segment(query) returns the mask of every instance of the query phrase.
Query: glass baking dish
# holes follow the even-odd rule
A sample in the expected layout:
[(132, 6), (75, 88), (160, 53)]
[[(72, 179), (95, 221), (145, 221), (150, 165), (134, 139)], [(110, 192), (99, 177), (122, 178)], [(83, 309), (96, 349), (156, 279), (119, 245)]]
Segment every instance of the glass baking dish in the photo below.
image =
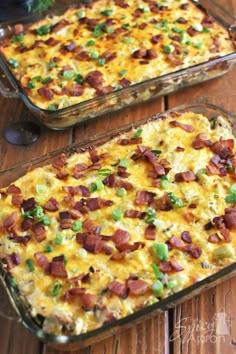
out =
[[(162, 96), (186, 87), (194, 85), (220, 76), (225, 74), (231, 70), (236, 61), (236, 51), (229, 54), (216, 57), (211, 60), (182, 69), (134, 84), (128, 87), (120, 88), (115, 91), (104, 94), (61, 109), (51, 110), (41, 109), (33, 104), (10, 70), (6, 61), (2, 55), (0, 55), (0, 93), (6, 97), (20, 97), (32, 113), (36, 115), (40, 122), (49, 128), (58, 130), (67, 128), (78, 123), (82, 123), (90, 119), (93, 119), (106, 113), (113, 112), (121, 109), (144, 101)], [(234, 44), (236, 29), (235, 19), (231, 14), (230, 10), (223, 6), (218, 2), (214, 0), (192, 0), (195, 4), (214, 17), (229, 33)], [(0, 24), (0, 41), (6, 38), (12, 33), (15, 23), (21, 23), (27, 25), (42, 17), (34, 14), (33, 16), (15, 20), (11, 22)], [(58, 9), (48, 14), (58, 14), (62, 13), (63, 6)]]
[[(217, 272), (212, 275), (208, 276), (188, 287), (171, 295), (164, 299), (160, 299), (157, 303), (147, 306), (124, 318), (109, 323), (104, 325), (100, 328), (78, 335), (56, 335), (45, 333), (41, 327), (43, 319), (39, 317), (35, 318), (31, 316), (30, 311), (14, 285), (10, 277), (0, 262), (0, 314), (5, 317), (19, 321), (42, 341), (52, 346), (61, 350), (76, 350), (86, 347), (137, 324), (145, 319), (151, 318), (159, 312), (163, 312), (212, 287), (223, 281), (236, 275), (236, 263), (231, 261), (228, 265), (223, 267)], [(87, 149), (98, 146), (107, 142), (112, 138), (129, 131), (132, 129), (136, 129), (142, 124), (155, 120), (161, 119), (174, 113), (174, 117), (178, 117), (178, 113), (182, 113), (188, 111), (203, 114), (210, 120), (219, 116), (226, 118), (232, 123), (234, 135), (235, 135), (235, 120), (236, 116), (215, 105), (209, 104), (190, 104), (177, 107), (144, 120), (127, 125), (120, 129), (116, 129), (108, 133), (101, 134), (94, 137), (83, 142), (73, 144), (69, 146), (55, 151), (26, 163), (22, 165), (16, 166), (0, 173), (0, 188), (2, 188), (23, 175), (28, 171), (38, 167), (50, 164), (56, 157), (63, 153), (69, 156), (75, 152), (85, 151)]]

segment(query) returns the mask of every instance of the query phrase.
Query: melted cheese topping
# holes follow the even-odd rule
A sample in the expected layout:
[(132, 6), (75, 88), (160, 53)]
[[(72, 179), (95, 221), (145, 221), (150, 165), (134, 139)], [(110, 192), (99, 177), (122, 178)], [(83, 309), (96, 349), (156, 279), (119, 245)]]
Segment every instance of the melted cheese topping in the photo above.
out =
[(1, 51), (6, 58), (13, 72), (30, 99), (39, 108), (54, 110), (59, 109), (88, 100), (94, 97), (131, 85), (204, 62), (216, 57), (225, 55), (234, 51), (233, 45), (226, 30), (214, 20), (210, 19), (190, 1), (163, 1), (157, 2), (136, 0), (120, 2), (116, 1), (98, 0), (88, 7), (70, 8), (62, 15), (45, 18), (30, 26), (21, 33), (5, 40), (1, 47)]
[[(46, 332), (61, 333), (62, 328), (66, 327), (67, 333), (79, 334), (99, 327), (111, 318), (119, 319), (191, 285), (208, 276), (236, 260), (236, 232), (234, 228), (230, 229), (231, 241), (223, 238), (213, 219), (224, 215), (225, 208), (232, 206), (225, 201), (230, 187), (234, 182), (231, 168), (223, 175), (209, 173), (206, 168), (215, 154), (207, 145), (198, 150), (192, 147), (193, 142), (200, 133), (205, 133), (206, 139), (212, 143), (234, 139), (230, 124), (221, 117), (215, 118), (214, 123), (201, 114), (187, 112), (177, 117), (179, 123), (191, 125), (192, 130), (188, 131), (172, 124), (175, 117), (168, 117), (142, 125), (140, 129), (126, 133), (96, 148), (96, 153), (99, 158), (98, 163), (92, 164), (89, 150), (72, 154), (60, 168), (55, 163), (30, 171), (13, 184), (21, 189), (17, 192), (25, 202), (34, 197), (35, 206), (44, 208), (43, 215), (47, 222), (43, 222), (42, 213), (37, 217), (29, 207), (30, 216), (24, 209), (24, 203), (18, 206), (13, 204), (14, 194), (7, 188), (1, 189), (0, 211), (1, 230), (0, 237), (0, 258), (7, 260), (13, 254), (19, 256), (20, 264), (10, 267), (9, 272), (17, 283), (21, 293), (30, 306), (32, 315), (45, 317), (44, 328)], [(76, 220), (69, 214), (72, 224), (67, 229), (62, 229), (60, 212), (69, 212), (85, 203), (92, 197), (112, 202), (95, 210), (88, 208), (83, 210)], [(88, 232), (85, 220), (90, 220), (98, 228), (97, 235), (109, 249), (109, 253), (103, 250), (96, 252), (77, 239)], [(35, 256), (36, 252), (45, 257), (50, 264), (56, 256), (64, 255), (66, 273), (64, 277), (54, 275), (44, 269)], [(162, 267), (164, 262), (154, 250), (157, 243), (167, 244), (176, 236), (182, 243), (182, 247), (172, 247), (168, 252), (165, 264), (175, 261), (182, 268), (177, 271), (174, 267), (166, 271)], [(153, 167), (150, 161), (143, 157), (135, 158), (139, 147), (149, 147), (157, 156), (158, 161), (166, 166), (165, 178), (152, 175)], [(121, 251), (112, 237), (118, 229), (129, 232), (130, 238), (126, 243), (134, 245), (140, 242), (139, 246), (129, 251), (120, 260), (112, 259)], [(118, 295), (108, 286), (116, 281), (128, 288), (130, 279), (140, 280), (147, 285), (143, 292), (136, 294), (130, 289), (124, 297)], [(31, 225), (25, 232), (21, 223), (27, 215), (33, 224), (40, 222), (45, 227), (45, 238), (38, 241)], [(73, 295), (74, 289), (81, 289), (87, 294), (96, 296), (96, 306), (87, 309), (80, 295)], [(176, 181), (176, 173), (191, 171), (197, 179), (187, 182)], [(129, 182), (131, 187), (109, 186), (106, 180), (113, 173), (116, 181)], [(154, 193), (150, 203), (138, 202), (137, 195), (142, 191)], [(126, 216), (127, 210), (137, 210), (144, 213), (144, 218), (130, 218)], [(52, 197), (58, 202), (58, 208), (50, 212), (44, 207)], [(171, 207), (164, 211), (160, 206), (166, 192), (171, 200)], [(139, 143), (121, 145), (121, 139), (129, 139), (140, 134)], [(144, 231), (151, 223), (155, 231), (154, 239), (148, 239)], [(86, 187), (90, 195), (86, 197), (71, 188)], [(119, 177), (119, 168), (123, 164), (129, 174), (126, 178)], [(16, 241), (15, 236), (21, 237), (30, 236), (29, 242), (25, 245)], [(164, 287), (157, 295), (152, 284), (157, 281)], [(16, 221), (10, 227), (6, 220), (15, 212)], [(182, 240), (182, 232), (188, 232), (191, 238), (191, 243)], [(217, 233), (218, 243), (210, 242), (209, 236)], [(194, 257), (188, 250), (190, 246), (199, 251)], [(154, 273), (152, 263), (161, 271), (161, 277)], [(78, 167), (82, 164), (86, 169), (78, 173)], [(79, 228), (75, 228), (74, 222), (80, 223)], [(211, 228), (204, 227), (211, 222)], [(234, 146), (231, 154), (235, 154)]]

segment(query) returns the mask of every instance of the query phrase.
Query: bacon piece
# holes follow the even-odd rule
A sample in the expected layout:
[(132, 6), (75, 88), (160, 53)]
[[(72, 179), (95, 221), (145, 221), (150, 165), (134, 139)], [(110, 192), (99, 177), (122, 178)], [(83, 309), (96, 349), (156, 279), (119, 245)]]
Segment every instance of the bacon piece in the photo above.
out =
[(88, 61), (90, 60), (89, 53), (86, 51), (82, 51), (78, 53), (77, 53), (75, 57), (80, 61)]
[(187, 30), (187, 33), (192, 37), (193, 37), (199, 34), (200, 33), (191, 26), (189, 26)]
[(146, 215), (146, 212), (142, 212), (138, 210), (130, 209), (128, 210), (126, 210), (125, 213), (125, 217), (132, 218), (144, 219)]
[(126, 189), (126, 191), (132, 190), (133, 189), (133, 185), (129, 182), (121, 179), (116, 179), (115, 184), (116, 187), (122, 188)]
[(113, 254), (110, 259), (112, 260), (116, 260), (118, 261), (124, 259), (127, 254), (131, 252), (130, 250), (126, 249), (124, 251), (117, 253)]
[(151, 41), (150, 39), (151, 43), (156, 44), (160, 42), (160, 41), (163, 37), (163, 35), (161, 34), (156, 35), (152, 36)]
[(18, 206), (16, 207), (20, 207), (23, 201), (23, 197), (21, 195), (17, 194), (13, 194), (12, 197), (11, 201), (13, 205)]
[(196, 179), (196, 178), (195, 174), (191, 171), (183, 171), (185, 172), (176, 173), (175, 176), (175, 181), (178, 182), (186, 182), (195, 181)]
[(120, 176), (122, 178), (128, 178), (130, 175), (131, 174), (127, 172), (127, 168), (122, 166), (118, 166), (118, 170), (117, 172), (118, 176)]
[(176, 258), (171, 258), (170, 260), (170, 264), (173, 270), (176, 271), (181, 271), (185, 269), (179, 264), (178, 263), (175, 259)]
[(115, 185), (115, 176), (114, 174), (110, 174), (110, 175), (104, 178), (103, 180), (103, 184), (104, 184), (110, 187), (114, 187)]
[(57, 45), (57, 44), (61, 42), (53, 37), (49, 37), (45, 42), (46, 44), (52, 47)]
[(209, 15), (206, 15), (203, 19), (201, 23), (203, 25), (201, 26), (208, 27), (206, 28), (212, 27), (212, 26), (215, 21), (213, 17)]
[(97, 198), (88, 198), (86, 201), (86, 205), (90, 211), (94, 211), (102, 208), (106, 206), (110, 206), (113, 205), (113, 201), (109, 200), (106, 200), (99, 197), (95, 197)]
[(46, 240), (46, 231), (44, 225), (40, 222), (37, 223), (32, 226), (32, 230), (34, 233), (34, 235), (37, 241), (40, 242), (44, 240), (45, 238)]
[(226, 242), (230, 242), (232, 239), (232, 237), (229, 230), (226, 228), (222, 228), (221, 230), (220, 228), (220, 233), (223, 237)]
[(36, 252), (35, 254), (34, 252), (34, 255), (37, 265), (41, 267), (47, 275), (50, 271), (50, 264), (46, 256), (40, 252)]
[(3, 220), (3, 226), (8, 230), (13, 230), (15, 228), (16, 224), (17, 216), (17, 212), (15, 211), (13, 212), (7, 217)]
[(33, 219), (28, 218), (24, 218), (21, 224), (21, 226), (22, 230), (26, 231), (30, 229), (31, 228), (33, 223)]
[(81, 96), (84, 92), (84, 87), (80, 84), (76, 83), (75, 82), (72, 86), (70, 93), (72, 97), (76, 97)]
[(142, 137), (137, 137), (139, 138), (129, 138), (131, 139), (126, 138), (118, 140), (117, 144), (118, 143), (120, 145), (131, 145), (136, 144), (134, 145), (142, 143)]
[(63, 153), (61, 154), (54, 159), (52, 163), (52, 167), (56, 168), (57, 170), (61, 170), (66, 164), (67, 159), (65, 154)]
[(58, 202), (55, 198), (51, 197), (46, 203), (43, 207), (45, 210), (50, 211), (57, 211), (59, 207), (59, 203)]
[[(225, 158), (221, 154), (223, 150), (227, 149), (227, 154), (225, 157), (229, 157), (232, 156), (232, 150), (234, 147), (234, 140), (232, 139), (225, 139), (220, 138), (220, 140), (212, 144), (211, 145), (210, 147), (213, 152), (219, 155), (220, 155), (221, 158)], [(226, 152), (223, 152), (224, 156)]]
[(185, 17), (181, 17), (179, 18), (178, 18), (177, 22), (181, 24), (186, 24), (188, 22), (187, 19), (183, 18)]
[(177, 249), (183, 249), (184, 245), (183, 241), (179, 238), (175, 236), (170, 236), (172, 237), (168, 240), (172, 248)]
[(58, 178), (60, 180), (66, 180), (69, 175), (69, 173), (61, 171), (60, 171), (56, 174), (56, 178)]
[(101, 238), (101, 237), (94, 235), (88, 235), (84, 240), (83, 244), (83, 248), (89, 252), (96, 254), (101, 253), (103, 250), (104, 243)]
[(216, 233), (209, 235), (208, 240), (207, 238), (208, 242), (213, 243), (219, 243), (221, 240), (218, 234)]
[(141, 295), (146, 293), (150, 290), (150, 286), (146, 281), (139, 279), (137, 280), (128, 280), (127, 282), (127, 286), (129, 290), (129, 294), (132, 295)]
[(91, 151), (90, 149), (89, 152), (90, 158), (93, 164), (99, 161), (100, 160), (100, 156), (98, 154), (96, 149), (94, 147)]
[(192, 132), (194, 131), (194, 127), (191, 125), (182, 123), (175, 120), (174, 121), (170, 121), (169, 124), (172, 127), (178, 127), (187, 132)]
[(137, 241), (132, 244), (126, 243), (121, 243), (117, 245), (116, 246), (117, 249), (122, 252), (122, 251), (127, 250), (131, 251), (131, 252), (136, 250), (140, 248), (142, 248), (146, 245), (145, 244), (144, 242)]
[(223, 218), (227, 229), (231, 230), (236, 229), (236, 209), (235, 212), (227, 212), (227, 208), (225, 211), (225, 214)]
[(7, 188), (6, 192), (10, 194), (21, 194), (21, 189), (15, 185), (13, 184), (12, 184)]
[(71, 229), (72, 227), (72, 220), (69, 218), (63, 218), (65, 219), (61, 219), (60, 222), (60, 228), (63, 230), (67, 229)]
[(77, 185), (79, 186), (64, 186), (62, 187), (64, 191), (68, 193), (72, 196), (76, 195), (78, 194), (83, 196), (84, 197), (88, 197), (90, 196), (90, 192), (89, 192), (88, 188), (82, 185)]
[(129, 232), (125, 230), (119, 229), (117, 229), (113, 235), (112, 238), (113, 241), (116, 245), (117, 246), (121, 244), (126, 243), (130, 240), (131, 236)]
[(116, 58), (116, 53), (114, 52), (108, 51), (106, 51), (100, 56), (105, 59), (106, 63), (110, 62), (111, 61)]
[(30, 241), (31, 237), (30, 235), (20, 236), (19, 236), (14, 233), (12, 233), (9, 238), (14, 242), (17, 243), (25, 245)]
[(13, 252), (11, 255), (7, 255), (5, 259), (6, 261), (8, 271), (9, 270), (18, 265), (21, 263), (19, 255), (17, 253)]
[[(158, 156), (154, 153), (148, 150), (146, 150), (143, 154), (152, 165), (157, 175), (158, 176), (162, 176), (166, 174), (165, 168), (162, 165), (158, 160)], [(166, 160), (165, 161), (166, 163)]]
[(102, 86), (104, 81), (103, 75), (100, 71), (96, 70), (92, 70), (94, 71), (91, 71), (86, 75), (85, 80), (90, 86), (96, 89)]
[(87, 293), (85, 293), (80, 296), (82, 307), (85, 310), (83, 311), (88, 311), (93, 310), (93, 308), (97, 305), (98, 299), (98, 297), (96, 295)]
[(148, 240), (155, 240), (156, 236), (156, 226), (153, 224), (149, 224), (145, 229), (144, 235), (145, 233), (145, 238)]
[(118, 81), (118, 82), (122, 87), (126, 87), (130, 86), (131, 82), (131, 81), (125, 78), (123, 78)]
[(190, 232), (188, 231), (183, 231), (181, 234), (181, 238), (184, 242), (188, 243), (192, 243), (192, 238), (191, 240)]
[[(81, 287), (73, 287), (75, 288), (71, 288), (66, 291), (63, 297), (66, 302), (70, 301), (70, 299), (72, 299), (76, 297), (80, 296), (86, 292), (86, 289)], [(68, 281), (70, 280), (69, 278)]]
[(123, 299), (126, 299), (128, 296), (128, 289), (126, 285), (122, 283), (117, 281), (114, 281), (107, 285), (108, 290), (115, 294), (116, 295)]
[(114, 0), (115, 4), (120, 7), (122, 8), (126, 8), (129, 7), (129, 3), (128, 5), (124, 0)]
[(166, 192), (165, 191), (162, 197), (161, 196), (160, 205), (160, 210), (164, 211), (168, 211), (174, 208), (173, 207), (173, 206), (171, 201), (169, 197), (168, 198), (168, 193)]
[(93, 221), (92, 220), (88, 218), (89, 219), (86, 219), (83, 223), (83, 228), (90, 232), (91, 233), (95, 235), (99, 234), (100, 233), (100, 229), (101, 229), (99, 226), (95, 225)]
[(78, 210), (74, 209), (71, 209), (70, 212), (71, 217), (74, 219), (80, 219), (82, 217), (82, 213)]
[(60, 31), (61, 29), (70, 24), (69, 23), (67, 20), (63, 19), (60, 20), (60, 21), (55, 24), (51, 27), (51, 31), (49, 32), (54, 33)]
[(34, 197), (30, 198), (26, 200), (23, 200), (22, 205), (22, 209), (23, 207), (24, 212), (31, 211), (35, 208), (36, 204), (36, 201)]
[(67, 278), (68, 276), (65, 266), (65, 264), (61, 262), (53, 261), (52, 261), (50, 265), (50, 274), (56, 277), (61, 278)]
[(136, 193), (135, 204), (138, 205), (149, 205), (153, 203), (154, 202), (154, 198), (156, 194), (152, 192), (146, 191), (139, 191), (137, 192)]
[(52, 90), (44, 86), (42, 87), (37, 90), (38, 94), (47, 100), (52, 100), (54, 96), (54, 94)]
[(194, 259), (198, 259), (201, 255), (202, 254), (202, 250), (199, 247), (195, 246), (188, 244), (190, 245), (185, 246), (184, 251), (188, 252)]

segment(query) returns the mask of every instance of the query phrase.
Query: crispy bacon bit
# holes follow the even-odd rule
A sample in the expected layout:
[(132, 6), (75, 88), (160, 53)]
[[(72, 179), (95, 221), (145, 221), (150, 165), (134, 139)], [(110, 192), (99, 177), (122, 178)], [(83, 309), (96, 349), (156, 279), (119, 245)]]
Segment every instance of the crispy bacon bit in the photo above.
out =
[(57, 157), (56, 157), (52, 163), (52, 166), (58, 170), (60, 170), (66, 165), (66, 161), (67, 159), (65, 154), (63, 153), (61, 154)]
[(171, 260), (170, 258), (170, 264), (171, 266), (174, 271), (181, 271), (185, 269), (180, 265), (178, 263), (175, 259), (176, 258), (172, 258)]
[(49, 273), (50, 269), (50, 264), (46, 256), (44, 255), (40, 252), (36, 252), (34, 255), (37, 265), (41, 267), (47, 275)]
[(203, 19), (201, 23), (203, 26), (209, 28), (207, 27), (212, 27), (212, 26), (215, 21), (213, 17), (209, 15), (206, 15)]
[(85, 81), (92, 87), (96, 89), (102, 86), (104, 81), (103, 75), (100, 71), (96, 70), (92, 71), (90, 71), (85, 78)]
[(36, 205), (36, 201), (34, 197), (30, 198), (26, 200), (23, 200), (22, 205), (22, 209), (23, 207), (24, 212), (30, 211), (34, 209)]
[(179, 18), (178, 18), (177, 22), (181, 24), (186, 24), (188, 22), (187, 19), (183, 18), (185, 17), (181, 17)]
[(193, 132), (194, 130), (193, 126), (191, 125), (182, 123), (175, 120), (170, 122), (169, 121), (169, 125), (172, 127), (178, 127), (187, 132)]
[(207, 238), (208, 242), (213, 243), (219, 243), (221, 240), (218, 234), (216, 233), (209, 235), (208, 240)]
[[(71, 288), (66, 291), (64, 295), (64, 300), (67, 302), (71, 300), (69, 299), (74, 299), (72, 298), (80, 296), (86, 292), (86, 289), (85, 288), (77, 287), (73, 287), (75, 288)], [(67, 280), (70, 281), (70, 279)]]
[(21, 194), (21, 189), (15, 185), (13, 184), (12, 184), (7, 188), (6, 192), (10, 194)]
[(131, 173), (127, 172), (127, 168), (122, 166), (118, 166), (118, 170), (117, 172), (118, 176), (120, 176), (122, 178), (127, 178), (131, 175), (129, 174)]
[(60, 20), (60, 21), (55, 24), (51, 27), (51, 32), (54, 33), (59, 31), (66, 26), (70, 24), (69, 23), (67, 20), (63, 19)]
[(20, 236), (16, 235), (18, 234), (12, 233), (9, 238), (11, 240), (16, 243), (22, 244), (25, 245), (30, 241), (31, 237), (30, 235)]
[(13, 194), (12, 197), (11, 201), (13, 205), (18, 206), (16, 207), (20, 207), (23, 201), (23, 197), (21, 195), (17, 194)]
[(33, 221), (33, 220), (29, 218), (24, 218), (21, 224), (21, 226), (22, 230), (26, 231), (30, 229), (32, 227)]
[(142, 212), (138, 210), (130, 209), (128, 210), (126, 210), (125, 213), (125, 217), (132, 218), (144, 219), (146, 215), (146, 212)]
[(60, 180), (66, 180), (69, 175), (69, 173), (61, 171), (60, 171), (56, 174), (56, 178), (58, 178)]
[(100, 209), (104, 207), (113, 205), (113, 201), (109, 200), (106, 200), (99, 197), (95, 197), (97, 198), (88, 198), (86, 201), (86, 205), (90, 211), (92, 211)]
[(187, 33), (192, 37), (196, 36), (199, 32), (196, 30), (191, 26), (189, 26), (188, 30), (187, 28)]
[(65, 266), (65, 264), (61, 262), (56, 261), (52, 261), (50, 265), (50, 271), (51, 275), (52, 275), (59, 278), (67, 278), (68, 276)]
[(91, 233), (95, 235), (99, 234), (100, 233), (100, 229), (102, 229), (98, 226), (96, 226), (92, 220), (88, 218), (89, 219), (86, 219), (83, 223), (83, 228), (90, 232)]
[(64, 186), (62, 187), (64, 191), (70, 194), (71, 196), (78, 195), (78, 194), (83, 196), (84, 197), (88, 197), (90, 196), (90, 192), (89, 192), (88, 188), (82, 185), (77, 185), (79, 186)]
[(166, 192), (165, 191), (162, 197), (161, 196), (160, 205), (160, 210), (165, 211), (169, 211), (169, 210), (173, 209), (173, 206), (171, 201), (168, 196), (168, 193)]
[(118, 82), (122, 87), (126, 87), (130, 86), (131, 82), (131, 81), (125, 78), (123, 78), (118, 81)]
[(190, 254), (193, 258), (197, 259), (201, 256), (202, 252), (202, 251), (199, 247), (195, 246), (188, 244), (190, 245), (185, 246), (184, 250)]
[(80, 296), (82, 307), (84, 310), (85, 311), (89, 311), (93, 309), (96, 305), (98, 301), (98, 297), (96, 295), (87, 293), (85, 293)]
[(189, 4), (187, 3), (182, 4), (180, 5), (180, 9), (185, 10), (187, 10), (189, 8)]
[(18, 265), (21, 263), (19, 255), (16, 253), (14, 252), (10, 255), (6, 256), (6, 257), (5, 261), (6, 259), (7, 269), (9, 270)]
[(175, 176), (175, 181), (178, 182), (186, 182), (195, 181), (196, 179), (196, 178), (195, 174), (191, 171), (186, 171), (184, 172), (176, 173)]
[(236, 229), (236, 210), (232, 212), (227, 209), (225, 210), (225, 214), (223, 218), (227, 229), (232, 230), (232, 229)]
[(115, 184), (116, 187), (123, 188), (127, 190), (128, 191), (133, 189), (133, 185), (129, 182), (121, 179), (116, 179)]
[(60, 228), (63, 230), (67, 229), (71, 229), (72, 227), (72, 220), (69, 218), (63, 218), (65, 219), (61, 219), (60, 222)]
[(150, 290), (150, 286), (146, 281), (139, 279), (137, 280), (128, 280), (127, 282), (127, 286), (131, 295), (141, 295), (146, 293)]
[(188, 243), (192, 243), (192, 238), (191, 240), (190, 232), (188, 231), (183, 231), (181, 234), (181, 238), (184, 242)]
[(52, 37), (49, 37), (45, 42), (46, 44), (52, 47), (58, 45), (56, 44), (60, 43), (60, 41)]
[(40, 222), (37, 223), (32, 226), (32, 230), (34, 233), (34, 235), (37, 241), (40, 242), (44, 240), (45, 238), (46, 240), (46, 231), (44, 225)]
[(90, 158), (93, 164), (98, 162), (100, 160), (100, 156), (98, 154), (96, 149), (94, 147), (91, 151), (90, 149), (89, 152)]
[(71, 217), (74, 219), (78, 219), (82, 217), (82, 213), (78, 210), (74, 209), (71, 209), (70, 212)]
[(135, 204), (138, 205), (149, 205), (153, 203), (154, 202), (154, 198), (156, 194), (152, 192), (146, 191), (139, 191), (137, 192), (136, 193)]
[(172, 271), (173, 270), (171, 265), (170, 261), (160, 261), (159, 265), (160, 271), (164, 273), (168, 273)]
[(115, 4), (118, 6), (122, 8), (126, 8), (129, 7), (129, 3), (128, 5), (124, 0), (115, 0)]
[(106, 51), (100, 56), (105, 59), (106, 63), (110, 62), (111, 61), (116, 58), (116, 53), (114, 52), (108, 51)]
[(126, 285), (122, 283), (117, 281), (114, 281), (107, 285), (108, 290), (115, 294), (116, 295), (123, 299), (126, 299), (128, 296), (128, 289)]
[(222, 228), (221, 230), (220, 228), (220, 233), (223, 237), (226, 242), (230, 242), (232, 239), (232, 237), (229, 230), (226, 228)]
[(88, 52), (84, 50), (85, 51), (81, 51), (77, 53), (75, 57), (77, 57), (75, 58), (81, 61), (89, 61), (90, 59), (89, 54)]
[(59, 205), (56, 199), (52, 197), (51, 197), (43, 207), (45, 210), (50, 211), (57, 211), (59, 207)]
[(71, 90), (70, 92), (72, 97), (77, 97), (82, 95), (84, 91), (84, 90), (83, 86), (77, 83), (74, 83), (72, 86)]
[(17, 212), (15, 211), (12, 213), (7, 217), (3, 220), (3, 226), (8, 230), (13, 230), (15, 226), (17, 218)]
[(121, 244), (126, 243), (130, 240), (131, 236), (129, 232), (125, 230), (119, 229), (117, 229), (113, 235), (112, 238), (113, 241), (116, 245), (117, 246)]
[(159, 43), (163, 36), (162, 34), (160, 34), (152, 36), (151, 41), (151, 43), (155, 44)]
[(142, 248), (146, 245), (145, 244), (144, 242), (137, 241), (132, 244), (126, 243), (121, 243), (117, 245), (116, 246), (117, 249), (122, 252), (122, 251), (127, 250), (131, 251), (131, 252), (136, 250), (140, 248)]
[(129, 145), (136, 144), (134, 145), (142, 143), (142, 137), (138, 137), (140, 138), (134, 138), (126, 139), (126, 138), (118, 140), (118, 144), (123, 145)]
[(148, 240), (155, 240), (156, 236), (156, 226), (153, 224), (149, 224), (145, 229), (144, 235), (145, 233), (145, 238)]
[(104, 184), (110, 187), (114, 187), (115, 185), (115, 176), (114, 174), (110, 174), (110, 175), (104, 178), (103, 180), (103, 184)]
[(179, 249), (183, 249), (184, 245), (183, 241), (179, 238), (173, 235), (174, 236), (170, 236), (172, 237), (168, 240), (172, 248)]
[(110, 259), (112, 260), (116, 260), (118, 261), (123, 259), (123, 257), (124, 259), (126, 255), (131, 252), (129, 249), (125, 249), (124, 251), (117, 253), (113, 254)]
[(39, 95), (43, 97), (47, 100), (52, 100), (54, 96), (54, 94), (52, 90), (44, 86), (40, 88), (36, 91), (40, 94)]

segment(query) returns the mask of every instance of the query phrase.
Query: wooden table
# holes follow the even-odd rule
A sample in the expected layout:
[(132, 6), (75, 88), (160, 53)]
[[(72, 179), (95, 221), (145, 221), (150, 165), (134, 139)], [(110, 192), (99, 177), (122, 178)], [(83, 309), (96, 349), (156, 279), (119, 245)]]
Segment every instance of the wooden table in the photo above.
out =
[[(75, 354), (178, 354), (191, 354), (198, 353), (211, 354), (236, 353), (236, 301), (235, 297), (236, 283), (236, 278), (232, 278), (206, 292), (189, 300), (162, 314), (157, 314), (154, 318), (142, 322), (134, 327), (85, 349), (74, 351)], [(109, 114), (101, 118), (64, 131), (51, 131), (42, 126), (40, 138), (33, 144), (25, 147), (12, 145), (7, 142), (3, 135), (8, 124), (23, 119), (30, 120), (35, 119), (19, 99), (8, 99), (0, 97), (0, 152), (1, 170), (8, 168), (72, 143), (88, 138), (97, 133), (101, 133), (130, 122), (150, 116), (155, 113), (178, 105), (195, 101), (208, 102), (221, 105), (226, 109), (236, 113), (236, 66), (232, 71), (222, 77), (211, 81), (156, 100), (139, 105), (135, 107), (126, 109), (118, 113)], [(61, 354), (62, 350), (56, 350), (42, 343), (32, 334), (19, 323), (0, 317), (0, 354)], [(66, 354), (72, 353), (69, 351), (65, 351)], [(234, 0), (230, 1), (234, 5)]]

